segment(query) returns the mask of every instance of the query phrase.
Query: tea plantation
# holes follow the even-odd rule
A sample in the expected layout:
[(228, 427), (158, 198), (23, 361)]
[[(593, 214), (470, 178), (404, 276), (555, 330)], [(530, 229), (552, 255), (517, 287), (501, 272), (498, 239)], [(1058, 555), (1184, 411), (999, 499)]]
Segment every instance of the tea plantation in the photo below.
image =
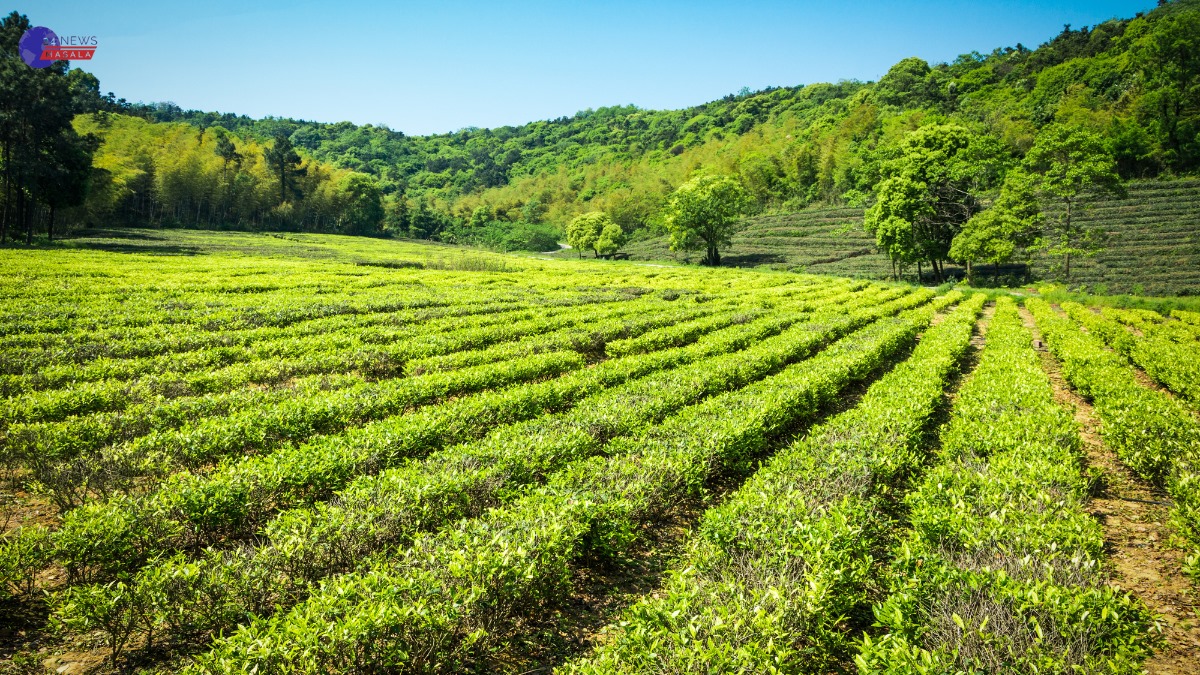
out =
[[(836, 233), (853, 210), (756, 219), (737, 239), (745, 257), (803, 241), (821, 253), (795, 253), (794, 264), (844, 277), (775, 271), (562, 261), (330, 235), (261, 235), (130, 230), (71, 240), (51, 248), (0, 250), (0, 453), (4, 526), (0, 546), (0, 657), (12, 672), (357, 673), (1008, 672), (1141, 673), (1164, 642), (1156, 598), (1112, 581), (1111, 527), (1090, 511), (1099, 475), (1084, 447), (1095, 433), (1124, 469), (1164, 496), (1181, 556), (1161, 573), (1188, 583), (1200, 577), (1200, 316), (1089, 307), (853, 279), (879, 260), (858, 231)], [(1130, 193), (1155, 205), (1153, 224), (1186, 235), (1191, 203), (1160, 185)], [(1182, 283), (1198, 272), (1177, 264), (1154, 283)], [(1079, 421), (1064, 396), (1081, 397), (1098, 422)], [(1090, 217), (1119, 217), (1115, 201)]]

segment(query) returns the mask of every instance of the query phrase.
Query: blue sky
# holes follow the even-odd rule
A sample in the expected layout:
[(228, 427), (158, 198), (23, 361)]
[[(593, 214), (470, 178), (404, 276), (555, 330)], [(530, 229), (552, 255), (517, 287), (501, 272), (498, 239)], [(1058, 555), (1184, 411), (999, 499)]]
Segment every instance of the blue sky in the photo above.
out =
[(100, 42), (94, 61), (83, 66), (100, 77), (102, 89), (134, 101), (173, 101), (185, 108), (386, 125), (410, 134), (446, 132), (469, 126), (490, 127), (569, 115), (585, 108), (631, 103), (646, 108), (680, 108), (712, 100), (737, 90), (853, 79), (875, 80), (899, 59), (915, 55), (932, 62), (952, 60), (961, 53), (1021, 43), (1034, 48), (1070, 24), (1077, 27), (1152, 9), (1155, 0), (1034, 1), (1026, 0), (891, 2), (711, 2), (706, 0), (642, 2), (472, 2), (457, 0), (423, 3), (360, 1), (282, 3), (274, 1), (138, 2), (66, 0), (22, 9), (35, 25), (45, 25), (59, 33), (96, 35)]

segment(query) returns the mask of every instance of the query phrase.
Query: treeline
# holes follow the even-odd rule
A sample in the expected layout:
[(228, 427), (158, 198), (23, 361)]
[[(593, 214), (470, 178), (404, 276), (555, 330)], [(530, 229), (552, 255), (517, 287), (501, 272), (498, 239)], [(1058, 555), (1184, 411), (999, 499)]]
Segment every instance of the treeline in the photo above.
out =
[(378, 126), (279, 119), (252, 120), (244, 116), (181, 110), (170, 103), (139, 107), (134, 112), (160, 121), (184, 121), (201, 128), (217, 125), (263, 140), (283, 130), (294, 144), (314, 158), (378, 177), (383, 195), (403, 195), (410, 214), (425, 209), (410, 231), (417, 236), (434, 236), (449, 224), (465, 225), (482, 206), (502, 222), (547, 222), (561, 228), (578, 214), (599, 210), (608, 213), (628, 233), (658, 222), (669, 194), (700, 168), (736, 177), (750, 194), (754, 210), (795, 209), (814, 203), (868, 202), (892, 151), (908, 131), (931, 124), (954, 123), (999, 140), (1016, 160), (1024, 156), (1043, 127), (1055, 123), (1079, 126), (1103, 137), (1123, 179), (1195, 172), (1200, 166), (1200, 2), (1176, 0), (1143, 15), (1076, 29), (1069, 27), (1035, 50), (1021, 45), (961, 56), (951, 63), (930, 65), (917, 58), (904, 59), (876, 83), (845, 82), (743, 92), (685, 110), (652, 111), (623, 106), (584, 111), (570, 117), (494, 129), (463, 129), (453, 133), (416, 137)]
[(380, 234), (388, 226), (378, 178), (299, 155), (286, 133), (265, 140), (230, 133), (218, 127), (199, 128), (188, 124), (160, 124), (125, 114), (138, 108), (110, 94), (101, 97), (97, 78), (83, 71), (68, 69), (66, 62), (57, 62), (46, 68), (32, 68), (19, 57), (19, 41), (31, 24), (26, 17), (14, 11), (0, 22), (0, 242), (19, 235), (28, 242), (44, 233), (50, 238), (66, 229), (98, 225), (174, 226), (297, 229), (356, 234)]
[(68, 76), (64, 62), (40, 69), (31, 68), (22, 61), (19, 52), (19, 40), (30, 25), (26, 18), (14, 12), (0, 21), (0, 244), (22, 235), (30, 242), (37, 227), (53, 234), (57, 212), (80, 204), (86, 196), (93, 153), (97, 144), (97, 139), (78, 135), (71, 125), (71, 117), (77, 102), (73, 94), (80, 78)]
[(75, 118), (76, 131), (101, 140), (94, 158), (90, 190), (82, 207), (70, 213), (74, 223), (85, 225), (121, 224), (130, 225), (296, 229), (366, 235), (383, 233), (386, 225), (382, 197), (376, 177), (299, 156), (285, 135), (266, 142), (240, 137), (218, 126), (202, 129), (179, 123), (155, 124), (140, 118), (100, 111)]
[(217, 125), (201, 127), (179, 122), (154, 123), (138, 117), (101, 110), (75, 117), (76, 132), (97, 142), (86, 200), (66, 214), (66, 220), (75, 226), (120, 225), (249, 229), (299, 230), (364, 235), (393, 235), (426, 238), (499, 250), (556, 250), (561, 231), (540, 221), (535, 209), (509, 215), (478, 207), (466, 221), (458, 221), (434, 210), (422, 199), (411, 200), (395, 189), (386, 194), (378, 177), (320, 161), (295, 147), (287, 133), (278, 132), (267, 141)]
[[(413, 137), (383, 126), (325, 123), (183, 110), (172, 104), (132, 104), (100, 91), (96, 79), (74, 69), (68, 73), (77, 128), (102, 140), (85, 209), (75, 211), (78, 222), (118, 222), (379, 232), (536, 251), (581, 213), (603, 212), (634, 238), (640, 230), (663, 231), (670, 194), (700, 171), (734, 177), (746, 191), (750, 211), (798, 209), (816, 203), (870, 206), (908, 132), (932, 125), (957, 125), (975, 136), (993, 139), (1006, 164), (1020, 164), (1044, 128), (1061, 125), (1099, 136), (1122, 179), (1195, 173), (1200, 164), (1200, 0), (1175, 0), (1145, 14), (1063, 32), (1035, 50), (1020, 45), (960, 56), (954, 62), (931, 65), (917, 58), (903, 59), (876, 83), (847, 82), (747, 91), (685, 110), (651, 111), (625, 106), (587, 110), (568, 117), (492, 129), (469, 128), (446, 134)], [(297, 173), (272, 172), (264, 152), (289, 144)], [(224, 137), (240, 160), (225, 160), (216, 150)], [(1000, 182), (994, 181), (984, 201), (995, 198)], [(175, 150), (158, 152), (165, 137)], [(147, 164), (145, 147), (158, 159)]]

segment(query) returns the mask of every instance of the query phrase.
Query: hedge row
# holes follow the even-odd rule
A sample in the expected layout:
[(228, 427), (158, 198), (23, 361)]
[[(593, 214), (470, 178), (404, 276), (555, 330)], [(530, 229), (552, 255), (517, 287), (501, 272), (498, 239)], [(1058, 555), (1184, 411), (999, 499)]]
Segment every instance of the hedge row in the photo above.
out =
[(942, 431), (938, 464), (906, 499), (911, 533), (895, 548), (889, 596), (873, 608), (883, 635), (864, 638), (856, 662), (861, 673), (1064, 672), (1139, 673), (1154, 644), (1152, 615), (1133, 597), (1106, 584), (1101, 568), (1104, 544), (1102, 528), (1084, 509), (1089, 484), (1080, 473), (1081, 440), (1071, 412), (1055, 403), (1051, 386), (1013, 301), (1001, 297), (987, 333), (985, 350), (974, 373), (959, 391), (949, 422)]
[(1100, 420), (1102, 439), (1134, 472), (1166, 490), (1173, 497), (1173, 520), (1193, 548), (1186, 562), (1186, 570), (1200, 580), (1200, 422), (1184, 404), (1171, 395), (1144, 387), (1137, 380), (1135, 370), (1118, 354), (1107, 350), (1100, 337), (1080, 332), (1077, 324), (1061, 316), (1043, 301), (1032, 299), (1025, 303), (1035, 317), (1049, 348), (1062, 365), (1064, 376), (1072, 387), (1091, 401)]
[(910, 358), (873, 384), (856, 407), (813, 429), (807, 436), (779, 452), (722, 505), (706, 512), (687, 555), (668, 575), (667, 586), (632, 605), (610, 629), (612, 635), (592, 653), (560, 668), (555, 672), (588, 675), (657, 672), (823, 672), (834, 669), (851, 647), (847, 618), (866, 607), (873, 568), (872, 552), (887, 535), (886, 501), (924, 461), (923, 442), (943, 400), (945, 386), (954, 375), (965, 352), (985, 296), (976, 294), (924, 334)]
[(862, 380), (910, 343), (934, 313), (929, 307), (879, 321), (837, 342), (819, 354), (758, 383), (689, 408), (639, 437), (611, 441), (607, 456), (577, 462), (512, 503), (430, 535), (419, 536), (396, 554), (374, 559), (359, 572), (327, 578), (313, 595), (292, 610), (259, 620), (220, 640), (188, 672), (358, 672), (382, 663), (394, 672), (468, 668), (472, 650), (486, 648), (495, 632), (514, 618), (560, 598), (567, 590), (574, 561), (585, 555), (601, 558), (625, 552), (646, 525), (684, 497), (702, 491), (707, 480), (723, 472), (746, 472), (777, 436), (810, 421), (850, 383)]
[[(407, 464), (355, 482), (329, 503), (285, 512), (264, 530), (267, 545), (233, 551), (208, 550), (199, 562), (182, 555), (142, 569), (126, 597), (154, 598), (152, 614), (165, 624), (158, 632), (172, 635), (225, 632), (240, 623), (291, 606), (327, 575), (348, 570), (372, 554), (463, 517), (471, 517), (520, 495), (523, 488), (575, 462), (599, 454), (612, 439), (632, 435), (679, 409), (714, 394), (744, 386), (812, 353), (826, 342), (872, 320), (921, 300), (920, 296), (844, 314), (834, 309), (808, 316), (794, 313), (737, 327), (693, 347), (693, 364), (656, 371), (585, 399), (569, 411), (499, 429), (480, 441), (447, 448), (422, 462)], [(67, 604), (72, 611), (89, 611), (91, 604)], [(89, 598), (103, 597), (97, 590)]]

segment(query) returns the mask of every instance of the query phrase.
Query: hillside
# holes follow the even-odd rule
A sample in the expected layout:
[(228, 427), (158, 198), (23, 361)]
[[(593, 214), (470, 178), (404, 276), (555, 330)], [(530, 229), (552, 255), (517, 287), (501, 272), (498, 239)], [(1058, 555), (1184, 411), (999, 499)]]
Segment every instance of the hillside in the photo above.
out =
[[(47, 113), (27, 106), (18, 115), (26, 142), (13, 144), (0, 237), (20, 233), (27, 242), (46, 234), (127, 226), (320, 232), (412, 238), (501, 250), (545, 251), (564, 238), (566, 225), (583, 212), (604, 212), (630, 239), (629, 254), (639, 258), (696, 260), (670, 251), (660, 237), (669, 197), (701, 173), (727, 177), (748, 196), (740, 212), (752, 214), (726, 254), (727, 263), (879, 278), (889, 276), (892, 260), (872, 251), (872, 238), (861, 231), (859, 204), (886, 203), (879, 196), (909, 138), (943, 128), (970, 140), (973, 183), (961, 219), (946, 223), (935, 246), (890, 253), (912, 275), (918, 259), (924, 268), (972, 259), (991, 284), (1055, 277), (1049, 259), (996, 269), (982, 263), (1007, 257), (949, 254), (949, 245), (970, 215), (996, 203), (1004, 181), (1030, 162), (1046, 139), (1062, 131), (1093, 140), (1114, 182), (1195, 177), (1200, 161), (1200, 0), (1174, 0), (1143, 14), (1063, 31), (1034, 50), (1018, 45), (962, 55), (949, 64), (904, 58), (876, 82), (845, 81), (747, 90), (683, 110), (647, 110), (622, 105), (496, 129), (467, 128), (448, 134), (413, 137), (384, 127), (186, 111), (169, 104), (132, 104), (101, 94), (98, 80), (80, 69), (14, 70), (58, 91), (53, 112), (62, 129), (53, 144), (28, 130)], [(1071, 283), (1108, 292), (1197, 293), (1194, 182), (1179, 182), (1160, 189), (1137, 182), (1125, 200), (1106, 202), (1088, 216), (1112, 234), (1105, 254), (1078, 262)], [(10, 38), (29, 20), (15, 12), (3, 21)], [(57, 156), (55, 171), (40, 175), (47, 156)]]
[[(1101, 295), (1108, 292), (1159, 295), (1200, 295), (1200, 179), (1169, 181), (1139, 181), (1128, 184), (1126, 198), (1100, 198), (1078, 218), (1089, 226), (1100, 224), (1109, 236), (1105, 250), (1094, 257), (1073, 262), (1070, 284)], [(724, 264), (743, 267), (767, 266), (771, 268), (884, 280), (892, 275), (888, 258), (876, 250), (872, 236), (863, 230), (863, 210), (849, 207), (815, 207), (796, 212), (768, 214), (746, 219), (722, 259)], [(1005, 265), (996, 271), (986, 267), (979, 273), (1001, 283), (1018, 283), (1029, 278), (1053, 279), (1059, 276), (1048, 256), (1034, 254), (1028, 265)], [(638, 240), (625, 248), (632, 259), (697, 262), (702, 252), (672, 253), (665, 235)], [(916, 268), (906, 272), (905, 278), (916, 280)], [(947, 270), (960, 276), (964, 270), (951, 265)], [(928, 268), (925, 281), (932, 281)], [(567, 251), (555, 255), (572, 256)]]
[[(747, 90), (682, 110), (651, 110), (618, 105), (496, 129), (465, 128), (449, 134), (410, 136), (387, 127), (183, 110), (172, 104), (133, 104), (100, 95), (100, 84), (88, 74), (72, 70), (71, 103), (76, 114), (114, 113), (208, 132), (204, 138), (229, 137), (228, 158), (250, 158), (281, 138), (325, 172), (352, 171), (355, 184), (340, 191), (365, 204), (350, 215), (371, 214), (373, 227), (349, 227), (354, 219), (323, 206), (304, 208), (314, 189), (299, 185), (296, 195), (231, 209), (228, 195), (247, 183), (261, 182), (267, 195), (272, 182), (233, 161), (146, 161), (133, 144), (99, 151), (110, 165), (135, 166), (152, 180), (106, 183), (108, 164), (97, 164), (101, 186), (83, 207), (59, 214), (60, 225), (184, 226), (219, 222), (221, 227), (373, 232), (460, 242), (458, 227), (468, 223), (529, 223), (562, 229), (576, 214), (604, 210), (629, 234), (658, 224), (668, 194), (699, 171), (734, 176), (750, 193), (756, 213), (855, 203), (875, 187), (888, 152), (906, 133), (934, 122), (960, 124), (991, 140), (1018, 161), (1048, 124), (1072, 124), (1102, 135), (1124, 179), (1190, 174), (1200, 168), (1200, 59), (1200, 2), (1175, 0), (1144, 14), (1061, 31), (1034, 50), (1020, 44), (964, 54), (947, 64), (904, 58), (876, 82), (842, 81)], [(166, 132), (144, 129), (148, 140)]]
[[(729, 248), (722, 253), (722, 263), (730, 266), (753, 267), (763, 265), (777, 269), (801, 270), (869, 278), (883, 278), (891, 275), (887, 257), (876, 251), (873, 238), (862, 227), (863, 209), (848, 207), (813, 207), (802, 211), (764, 215), (746, 219)], [(630, 243), (625, 249), (633, 260), (671, 259), (694, 263), (701, 255), (696, 252), (671, 253), (667, 236), (658, 236)]]
[[(1101, 201), (1083, 215), (1082, 220), (1101, 225), (1110, 238), (1105, 250), (1093, 258), (1081, 260), (1072, 266), (1071, 284), (1086, 284), (1089, 290), (1101, 295), (1106, 292), (1129, 293), (1200, 295), (1200, 180), (1181, 180), (1166, 182), (1141, 182), (1128, 184), (1128, 198)], [(1035, 276), (1044, 277), (1052, 273), (1045, 257), (1037, 257), (1032, 265)]]

